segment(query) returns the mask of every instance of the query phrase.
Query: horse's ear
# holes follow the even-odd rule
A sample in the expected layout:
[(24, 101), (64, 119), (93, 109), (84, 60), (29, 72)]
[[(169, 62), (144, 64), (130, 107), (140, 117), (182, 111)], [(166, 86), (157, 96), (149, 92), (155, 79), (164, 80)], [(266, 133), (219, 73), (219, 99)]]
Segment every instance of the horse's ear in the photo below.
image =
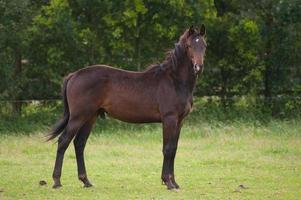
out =
[(188, 33), (188, 37), (189, 36), (193, 34), (195, 30), (194, 31), (194, 26), (192, 26), (194, 25), (190, 26)]
[(201, 36), (205, 36), (206, 32), (206, 29), (204, 24), (202, 24), (200, 30), (200, 34)]

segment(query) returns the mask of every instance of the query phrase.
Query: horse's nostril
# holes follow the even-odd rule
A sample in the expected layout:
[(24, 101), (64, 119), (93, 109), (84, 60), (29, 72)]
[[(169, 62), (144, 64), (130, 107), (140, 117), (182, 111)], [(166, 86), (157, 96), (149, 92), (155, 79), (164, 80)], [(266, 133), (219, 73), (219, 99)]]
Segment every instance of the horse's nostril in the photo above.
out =
[(194, 64), (194, 69), (196, 74), (200, 69), (200, 65), (196, 64)]
[(202, 73), (204, 65), (205, 64), (196, 64), (196, 63), (192, 66), (194, 66), (194, 69), (195, 73), (198, 73), (200, 70)]

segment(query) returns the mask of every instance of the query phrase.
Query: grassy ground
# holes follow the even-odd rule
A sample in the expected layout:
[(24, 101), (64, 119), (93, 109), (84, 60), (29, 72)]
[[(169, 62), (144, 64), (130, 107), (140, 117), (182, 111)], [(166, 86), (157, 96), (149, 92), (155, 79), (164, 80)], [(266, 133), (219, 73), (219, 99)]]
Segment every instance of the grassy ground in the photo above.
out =
[[(178, 191), (168, 191), (160, 182), (162, 160), (161, 147), (161, 125), (126, 125), (110, 120), (106, 122), (100, 122), (89, 139), (86, 150), (86, 163), (89, 177), (94, 187), (85, 189), (77, 179), (76, 163), (73, 146), (70, 146), (65, 156), (62, 179), (63, 188), (53, 191), (51, 177), (57, 144), (44, 142), (42, 130), (34, 131), (22, 135), (6, 134), (0, 134), (0, 199), (300, 199), (301, 193), (301, 131), (300, 120), (278, 121), (274, 120), (261, 124), (255, 121), (249, 122), (234, 121), (230, 123), (224, 122), (197, 121), (194, 115), (186, 122), (181, 133), (175, 167), (177, 181), (182, 189)], [(44, 186), (38, 185), (40, 180), (45, 180), (48, 184)], [(238, 187), (242, 184), (245, 188)], [(104, 125), (104, 130), (100, 127)]]

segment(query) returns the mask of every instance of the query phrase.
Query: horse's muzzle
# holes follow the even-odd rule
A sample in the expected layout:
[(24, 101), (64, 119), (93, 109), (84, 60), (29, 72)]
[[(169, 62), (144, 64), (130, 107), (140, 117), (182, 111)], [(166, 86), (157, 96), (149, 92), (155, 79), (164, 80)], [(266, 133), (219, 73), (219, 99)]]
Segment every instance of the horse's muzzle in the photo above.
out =
[(195, 74), (199, 73), (201, 71), (202, 74), (204, 65), (194, 64), (194, 70)]

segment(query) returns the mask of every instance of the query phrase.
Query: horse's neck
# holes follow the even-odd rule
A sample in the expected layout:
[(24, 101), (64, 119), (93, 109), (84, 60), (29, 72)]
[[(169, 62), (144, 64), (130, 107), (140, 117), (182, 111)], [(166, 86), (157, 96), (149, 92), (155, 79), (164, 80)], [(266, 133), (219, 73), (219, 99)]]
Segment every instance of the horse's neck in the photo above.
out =
[(193, 71), (193, 67), (191, 62), (188, 57), (179, 62), (177, 68), (174, 72), (174, 78), (177, 83), (182, 85), (189, 93), (192, 93), (195, 87), (196, 82), (196, 78), (197, 78)]

